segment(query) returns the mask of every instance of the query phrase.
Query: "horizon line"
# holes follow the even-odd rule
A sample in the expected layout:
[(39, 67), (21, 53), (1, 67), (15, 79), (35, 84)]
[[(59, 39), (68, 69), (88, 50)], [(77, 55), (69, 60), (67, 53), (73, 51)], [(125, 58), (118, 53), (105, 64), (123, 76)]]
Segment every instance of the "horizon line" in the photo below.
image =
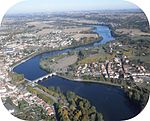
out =
[(98, 9), (84, 10), (61, 10), (63, 11), (60, 10), (56, 11), (58, 10), (54, 11), (47, 11), (49, 10), (45, 11), (47, 10), (43, 11), (36, 11), (28, 12), (30, 11), (26, 12), (19, 12), (21, 13), (17, 12), (8, 12), (8, 11), (4, 14), (7, 15), (14, 15), (23, 14), (21, 15), (26, 14), (33, 14), (44, 13), (49, 14), (60, 13), (75, 12), (88, 12), (92, 11), (90, 12), (94, 11), (92, 12), (97, 11), (101, 11), (105, 12), (103, 11), (108, 12), (108, 11), (115, 12), (119, 11), (118, 12), (120, 11), (121, 12), (125, 11), (129, 11), (132, 12), (130, 11), (135, 12), (133, 11), (138, 12), (144, 12), (139, 8), (127, 8), (119, 9), (115, 8), (117, 9)]

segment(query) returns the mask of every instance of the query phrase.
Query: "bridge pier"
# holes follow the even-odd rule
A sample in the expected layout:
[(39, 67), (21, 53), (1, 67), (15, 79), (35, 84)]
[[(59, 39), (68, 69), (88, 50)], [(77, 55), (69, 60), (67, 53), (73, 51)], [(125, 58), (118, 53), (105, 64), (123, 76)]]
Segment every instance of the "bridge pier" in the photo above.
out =
[(48, 74), (35, 80), (33, 80), (33, 82), (38, 83), (40, 81), (44, 81), (42, 80), (46, 78), (47, 79), (52, 76), (54, 75), (58, 75), (55, 73), (52, 73)]

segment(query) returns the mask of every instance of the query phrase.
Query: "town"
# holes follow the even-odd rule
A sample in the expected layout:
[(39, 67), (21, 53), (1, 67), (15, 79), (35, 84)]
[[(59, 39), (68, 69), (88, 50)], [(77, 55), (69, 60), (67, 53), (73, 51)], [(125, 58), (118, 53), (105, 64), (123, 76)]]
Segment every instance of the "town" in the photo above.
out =
[[(106, 44), (91, 48), (87, 48), (83, 50), (75, 50), (70, 55), (69, 51), (66, 55), (58, 55), (58, 57), (42, 58), (42, 56), (39, 65), (44, 70), (55, 75), (66, 76), (66, 78), (71, 78), (77, 81), (103, 82), (101, 80), (114, 79), (110, 84), (114, 84), (114, 80), (122, 80), (127, 83), (127, 80), (135, 86), (135, 85), (140, 87), (134, 92), (138, 94), (140, 88), (145, 91), (146, 96), (144, 97), (147, 102), (147, 94), (149, 91), (149, 81), (150, 77), (149, 62), (149, 57), (150, 53), (149, 47), (149, 32), (146, 19), (144, 13), (139, 10), (135, 12), (129, 11), (122, 12), (115, 11), (111, 12), (109, 11), (105, 12), (101, 11), (83, 12), (69, 12), (65, 14), (45, 14), (27, 15), (12, 15), (5, 16), (0, 29), (0, 96), (5, 106), (13, 115), (25, 120), (25, 119), (30, 120), (36, 118), (36, 120), (59, 120), (63, 117), (63, 120), (75, 120), (79, 119), (82, 120), (103, 121), (103, 117), (90, 102), (83, 98), (71, 92), (65, 94), (59, 89), (50, 89), (42, 86), (35, 81), (26, 79), (24, 75), (13, 72), (13, 68), (27, 61), (36, 55), (54, 50), (61, 50), (91, 43), (103, 39), (101, 35), (93, 31), (95, 28), (88, 25), (106, 25), (113, 29), (111, 33), (116, 39), (107, 43)], [(136, 20), (137, 28), (136, 28), (131, 24), (130, 29), (125, 30), (133, 20), (132, 19)], [(127, 87), (128, 88), (127, 93), (134, 88), (128, 84)], [(145, 40), (148, 44), (140, 44), (141, 40)], [(123, 24), (124, 20), (128, 20), (127, 24)], [(122, 86), (122, 85), (115, 82), (115, 84)], [(146, 102), (141, 105), (144, 107)], [(138, 23), (140, 20), (144, 23)], [(130, 37), (133, 41), (128, 40)], [(143, 92), (138, 95), (142, 96)], [(137, 51), (141, 48), (141, 52)], [(132, 98), (134, 94), (129, 96)], [(71, 96), (74, 100), (70, 100)], [(138, 47), (136, 42), (139, 42)], [(141, 98), (137, 100), (140, 102)], [(104, 20), (108, 20), (105, 23)], [(43, 114), (39, 113), (43, 112)]]
[[(98, 76), (102, 75), (106, 78), (110, 78), (114, 79), (125, 78), (123, 79), (133, 78), (135, 82), (140, 82), (141, 84), (144, 80), (143, 79), (150, 76), (150, 74), (148, 70), (147, 71), (143, 65), (136, 65), (130, 62), (130, 61), (126, 55), (123, 55), (119, 57), (119, 51), (117, 51), (118, 55), (118, 58), (117, 56), (112, 54), (113, 48), (116, 48), (118, 46), (124, 46), (121, 43), (117, 42), (113, 42), (113, 46), (110, 42), (109, 47), (109, 52), (115, 57), (110, 57), (113, 59), (109, 60), (109, 58), (105, 60), (105, 62), (94, 62), (90, 57), (91, 61), (90, 63), (90, 59), (88, 63), (82, 62), (86, 60), (82, 60), (78, 67), (77, 68), (75, 72), (75, 76), (77, 77), (81, 77), (85, 75)], [(150, 83), (148, 82), (147, 82), (148, 84)], [(99, 60), (101, 61), (101, 59)]]

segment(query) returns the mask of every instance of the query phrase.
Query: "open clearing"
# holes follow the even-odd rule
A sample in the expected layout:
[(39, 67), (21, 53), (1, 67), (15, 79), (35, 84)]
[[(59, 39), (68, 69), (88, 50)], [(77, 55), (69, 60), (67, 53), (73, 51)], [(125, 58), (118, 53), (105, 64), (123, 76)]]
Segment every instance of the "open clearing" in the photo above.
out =
[(78, 41), (82, 39), (83, 38), (92, 38), (96, 39), (100, 37), (96, 34), (77, 34), (73, 36), (74, 39)]
[(123, 34), (128, 34), (134, 36), (148, 35), (150, 35), (150, 33), (142, 32), (141, 30), (137, 29), (128, 29), (124, 28), (122, 29), (116, 29), (116, 32)]
[(64, 29), (63, 31), (66, 33), (77, 33), (89, 31), (93, 28), (89, 27), (78, 27), (76, 28), (72, 28)]
[(78, 56), (77, 58), (77, 55), (73, 55), (71, 56), (66, 56), (60, 59), (55, 61), (56, 62), (52, 64), (51, 67), (52, 68), (55, 70), (59, 71), (63, 71), (64, 70), (65, 71), (68, 66), (74, 64), (77, 60)]
[(44, 27), (49, 27), (49, 25), (44, 23), (45, 22), (34, 21), (36, 22), (28, 22), (27, 25), (30, 26), (34, 26), (38, 29), (42, 29)]

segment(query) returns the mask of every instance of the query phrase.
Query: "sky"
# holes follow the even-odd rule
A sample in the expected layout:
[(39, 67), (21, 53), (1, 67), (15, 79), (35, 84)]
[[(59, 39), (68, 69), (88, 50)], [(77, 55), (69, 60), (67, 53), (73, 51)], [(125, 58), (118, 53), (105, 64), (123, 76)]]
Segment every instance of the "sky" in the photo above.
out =
[(88, 10), (97, 10), (116, 9), (133, 9), (137, 8), (137, 6), (131, 3), (124, 0), (24, 0), (24, 1), (17, 4), (8, 10), (8, 13), (25, 13), (42, 12), (54, 12), (67, 11), (71, 11)]

